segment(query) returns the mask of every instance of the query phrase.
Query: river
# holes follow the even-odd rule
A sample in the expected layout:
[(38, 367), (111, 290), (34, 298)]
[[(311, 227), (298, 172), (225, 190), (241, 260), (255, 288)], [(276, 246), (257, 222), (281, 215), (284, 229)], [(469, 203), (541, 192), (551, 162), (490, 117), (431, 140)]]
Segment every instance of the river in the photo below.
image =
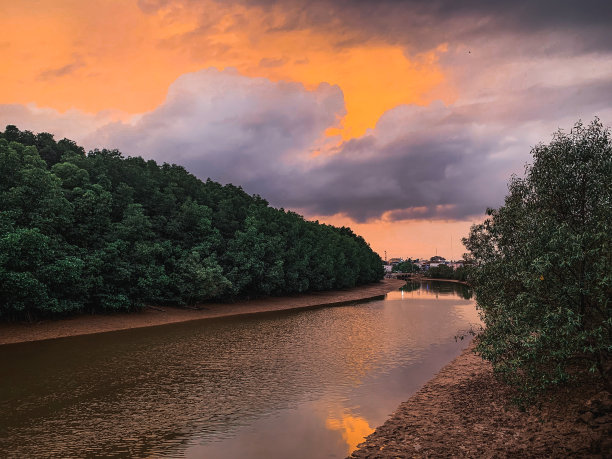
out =
[(469, 290), (457, 283), (423, 282), (369, 301), (342, 306), (202, 320), (155, 327), (0, 346), (0, 457), (92, 457), (287, 458), (343, 458), (398, 406), (465, 347), (468, 341), (454, 338), (479, 321)]

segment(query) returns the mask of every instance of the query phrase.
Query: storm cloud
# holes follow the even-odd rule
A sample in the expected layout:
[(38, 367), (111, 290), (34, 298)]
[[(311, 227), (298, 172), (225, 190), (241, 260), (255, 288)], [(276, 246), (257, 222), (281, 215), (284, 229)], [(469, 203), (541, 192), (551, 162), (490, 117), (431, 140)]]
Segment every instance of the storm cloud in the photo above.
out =
[(274, 205), (300, 209), (310, 214), (326, 215), (344, 213), (359, 222), (379, 217), (387, 211), (392, 218), (458, 218), (481, 213), (486, 205), (482, 198), (483, 194), (500, 198), (505, 185), (497, 186), (488, 170), (507, 170), (503, 160), (490, 158), (505, 148), (496, 134), (479, 135), (469, 126), (474, 122), (468, 116), (455, 113), (440, 102), (427, 107), (401, 106), (389, 111), (367, 135), (338, 144), (339, 139), (327, 138), (324, 131), (337, 123), (345, 112), (340, 88), (324, 84), (311, 92), (299, 84), (275, 83), (268, 80), (247, 78), (230, 71), (222, 72), (211, 69), (182, 76), (171, 86), (165, 103), (131, 123), (115, 123), (107, 125), (88, 137), (87, 143), (117, 148), (127, 154), (138, 155), (181, 164), (200, 178), (241, 185), (250, 193), (263, 195)]
[(530, 148), (540, 141), (545, 141), (560, 127), (570, 128), (581, 112), (588, 121), (595, 113), (610, 120), (612, 101), (612, 79), (573, 86), (539, 88), (533, 87), (499, 96), (490, 101), (473, 101), (450, 106), (437, 102), (427, 106), (401, 105), (385, 113), (376, 126), (361, 137), (338, 143), (339, 139), (325, 137), (325, 129), (336, 125), (345, 111), (340, 88), (324, 84), (313, 90), (306, 90), (302, 85), (248, 78), (231, 71), (209, 70), (182, 76), (171, 86), (165, 103), (131, 123), (109, 124), (88, 136), (87, 144), (118, 148), (127, 154), (138, 155), (181, 164), (200, 178), (241, 185), (247, 192), (262, 195), (274, 205), (297, 209), (311, 215), (345, 214), (359, 223), (380, 217), (392, 220), (428, 219), (463, 219), (483, 213), (486, 207), (500, 205), (507, 190), (507, 181), (512, 173), (520, 173), (528, 160)]
[[(471, 0), (465, 1), (445, 0), (265, 0), (212, 1), (216, 8), (237, 5), (254, 8), (247, 14), (264, 18), (268, 26), (267, 33), (312, 29), (335, 32), (334, 46), (339, 48), (363, 43), (380, 42), (405, 46), (411, 54), (436, 48), (441, 43), (459, 41), (476, 45), (490, 40), (512, 36), (527, 38), (532, 43), (531, 52), (544, 54), (552, 52), (571, 53), (610, 51), (612, 47), (612, 36), (609, 25), (612, 21), (612, 8), (608, 0), (586, 0), (578, 4), (570, 0), (518, 0), (511, 2), (504, 0)], [(143, 12), (154, 13), (162, 9), (201, 6), (201, 30), (210, 26), (209, 9), (202, 0), (140, 0), (139, 4)]]
[(299, 171), (310, 157), (309, 150), (324, 148), (329, 141), (324, 134), (327, 128), (337, 125), (345, 112), (342, 92), (338, 87), (323, 83), (313, 90), (306, 90), (302, 84), (282, 82), (275, 83), (263, 78), (248, 78), (230, 70), (222, 71), (209, 69), (180, 76), (170, 87), (166, 101), (154, 110), (138, 117), (131, 123), (115, 123), (104, 126), (85, 139), (86, 145), (102, 145), (120, 150), (131, 155), (140, 155), (161, 161), (182, 164), (199, 177), (243, 186), (253, 193), (266, 194), (267, 182), (290, 171)]

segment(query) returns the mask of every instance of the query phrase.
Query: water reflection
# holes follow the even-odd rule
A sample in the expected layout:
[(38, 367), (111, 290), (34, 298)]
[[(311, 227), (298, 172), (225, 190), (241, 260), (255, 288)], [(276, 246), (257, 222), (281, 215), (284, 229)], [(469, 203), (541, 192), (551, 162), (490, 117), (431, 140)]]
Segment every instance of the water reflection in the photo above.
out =
[(346, 443), (347, 447), (346, 451), (347, 455), (357, 448), (357, 445), (363, 441), (363, 439), (374, 431), (374, 427), (370, 426), (367, 420), (362, 417), (353, 415), (345, 412), (338, 417), (330, 417), (326, 419), (325, 425), (327, 429), (331, 430), (340, 431), (343, 439)]
[(397, 297), (398, 293), (402, 296), (401, 293), (410, 293), (415, 292), (420, 295), (423, 294), (423, 299), (437, 299), (441, 296), (456, 296), (468, 300), (472, 299), (473, 295), (473, 290), (468, 286), (464, 284), (456, 282), (430, 281), (423, 281), (419, 282), (413, 281), (407, 281), (405, 285), (400, 288), (398, 292), (392, 292), (388, 294)]
[(400, 288), (401, 293), (402, 292), (412, 292), (420, 289), (422, 283), (413, 281), (407, 281), (405, 285)]
[(396, 406), (467, 344), (454, 342), (456, 331), (477, 320), (473, 302), (434, 282), (412, 291), (392, 292), (383, 300), (339, 307), (209, 320), (158, 327), (0, 347), (0, 457), (162, 456), (213, 457), (310, 457), (315, 456), (344, 457), (372, 427), (379, 425)]

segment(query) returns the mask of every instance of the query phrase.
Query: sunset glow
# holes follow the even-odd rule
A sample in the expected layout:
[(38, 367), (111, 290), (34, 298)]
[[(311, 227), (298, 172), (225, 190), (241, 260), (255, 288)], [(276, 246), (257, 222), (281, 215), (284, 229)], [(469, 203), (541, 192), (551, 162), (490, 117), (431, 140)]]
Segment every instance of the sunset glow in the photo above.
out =
[(358, 416), (354, 416), (349, 414), (344, 414), (341, 419), (329, 418), (326, 421), (326, 427), (331, 430), (336, 430), (341, 431), (343, 440), (347, 443), (347, 454), (349, 454), (356, 449), (358, 444), (363, 442), (364, 438), (370, 434), (375, 430), (368, 423), (366, 420)]
[[(202, 12), (199, 5), (178, 6), (147, 14), (134, 2), (108, 0), (93, 6), (85, 2), (65, 1), (32, 2), (31, 9), (22, 4), (7, 7), (9, 11), (2, 21), (3, 33), (10, 40), (2, 43), (3, 53), (11, 61), (21, 63), (0, 76), (0, 97), (3, 103), (22, 104), (33, 103), (63, 111), (73, 108), (93, 113), (110, 109), (132, 114), (152, 110), (164, 100), (169, 85), (182, 74), (204, 68), (235, 68), (243, 75), (268, 78), (273, 81), (296, 81), (312, 89), (322, 82), (340, 85), (344, 94), (347, 112), (341, 130), (335, 129), (329, 134), (341, 134), (344, 139), (363, 135), (367, 128), (374, 128), (377, 120), (384, 112), (400, 104), (414, 103), (425, 104), (434, 99), (433, 92), (445, 79), (436, 64), (438, 49), (409, 60), (400, 47), (379, 43), (349, 46), (341, 50), (330, 48), (329, 43), (338, 38), (310, 30), (285, 31), (263, 34), (265, 20), (258, 10), (241, 7), (227, 8), (215, 3), (206, 6), (206, 15), (217, 18), (208, 30), (202, 31), (195, 17)], [(243, 22), (248, 15), (249, 23)]]

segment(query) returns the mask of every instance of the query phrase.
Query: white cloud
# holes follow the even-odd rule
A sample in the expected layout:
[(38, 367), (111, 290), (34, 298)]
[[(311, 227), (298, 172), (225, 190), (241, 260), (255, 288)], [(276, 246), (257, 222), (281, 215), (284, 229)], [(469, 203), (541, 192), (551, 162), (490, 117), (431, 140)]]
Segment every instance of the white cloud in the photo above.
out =
[(210, 69), (180, 76), (170, 87), (165, 102), (154, 110), (138, 117), (130, 124), (116, 123), (105, 126), (88, 136), (88, 142), (119, 149), (128, 154), (150, 157), (163, 161), (187, 165), (198, 176), (247, 186), (269, 178), (268, 174), (288, 172), (308, 159), (310, 149), (324, 146), (329, 140), (324, 137), (324, 132), (328, 127), (336, 125), (345, 113), (343, 95), (338, 87), (323, 83), (313, 91), (306, 90), (300, 83), (275, 82), (262, 78), (247, 78), (232, 70), (221, 71)]
[(3, 129), (7, 124), (15, 125), (22, 130), (29, 130), (33, 132), (51, 132), (57, 140), (65, 137), (82, 142), (93, 131), (101, 126), (126, 115), (116, 111), (104, 111), (97, 114), (89, 114), (75, 109), (69, 110), (63, 113), (51, 108), (39, 107), (34, 104), (21, 105), (17, 104), (0, 104), (0, 125)]

